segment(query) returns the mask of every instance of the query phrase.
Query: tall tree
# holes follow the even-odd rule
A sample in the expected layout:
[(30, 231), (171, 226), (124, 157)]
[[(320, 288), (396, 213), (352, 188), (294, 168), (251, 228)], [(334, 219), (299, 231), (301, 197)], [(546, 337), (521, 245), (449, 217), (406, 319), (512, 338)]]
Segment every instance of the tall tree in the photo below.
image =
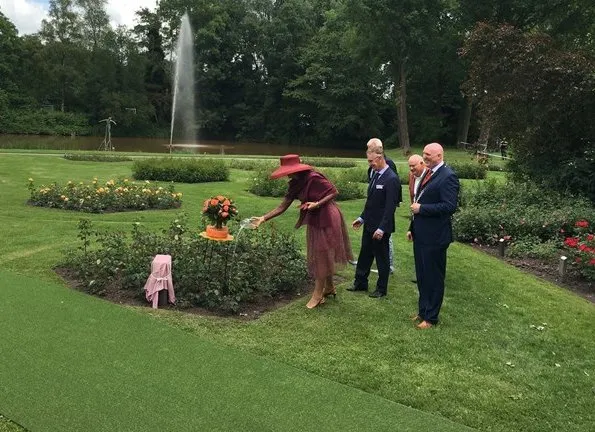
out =
[(149, 100), (153, 108), (155, 123), (160, 126), (166, 125), (170, 118), (171, 113), (170, 88), (166, 65), (161, 32), (161, 22), (157, 13), (152, 12), (145, 8), (137, 12), (139, 19), (139, 23), (135, 28), (135, 33), (140, 36), (142, 45), (145, 51), (145, 73), (144, 82)]
[(53, 81), (57, 90), (57, 95), (49, 97), (58, 101), (61, 111), (65, 111), (67, 101), (74, 103), (77, 91), (80, 90), (81, 78), (81, 62), (83, 53), (81, 45), (81, 22), (80, 17), (74, 9), (73, 0), (49, 0), (49, 19), (42, 20), (42, 28), (40, 32), (43, 41), (47, 46), (46, 52), (51, 74), (48, 78)]
[(8, 109), (9, 101), (12, 95), (18, 91), (16, 83), (15, 70), (16, 72), (20, 51), (19, 46), (20, 42), (16, 28), (12, 22), (4, 15), (0, 11), (0, 113)]
[(399, 143), (404, 152), (408, 152), (410, 148), (408, 119), (407, 96), (407, 87), (411, 65), (419, 59), (424, 53), (424, 49), (433, 39), (438, 31), (438, 24), (442, 10), (442, 0), (415, 0), (404, 2), (396, 2), (392, 0), (346, 0), (349, 19), (353, 21), (362, 35), (362, 42), (370, 53), (370, 59), (374, 62), (375, 66), (385, 68), (389, 73), (394, 89), (394, 95), (398, 117), (397, 125), (398, 129)]

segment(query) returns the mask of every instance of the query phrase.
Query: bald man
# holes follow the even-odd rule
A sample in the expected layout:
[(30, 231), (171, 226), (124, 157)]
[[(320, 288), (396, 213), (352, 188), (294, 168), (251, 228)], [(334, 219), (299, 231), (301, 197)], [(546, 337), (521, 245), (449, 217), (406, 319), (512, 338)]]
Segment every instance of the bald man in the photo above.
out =
[(420, 183), (426, 172), (426, 166), (423, 159), (421, 155), (414, 154), (408, 159), (409, 175), (409, 182), (408, 182), (410, 198), (410, 202), (413, 203), (415, 194), (418, 188)]
[(430, 143), (423, 148), (423, 160), (427, 168), (424, 175), (415, 191), (411, 207), (412, 218), (407, 238), (413, 241), (417, 283), (419, 292), (418, 313), (412, 318), (418, 322), (417, 329), (428, 329), (439, 323), (439, 314), (443, 300), (448, 248), (453, 239), (451, 217), (456, 210), (459, 190), (459, 181), (456, 175), (443, 161), (443, 147), (437, 143)]

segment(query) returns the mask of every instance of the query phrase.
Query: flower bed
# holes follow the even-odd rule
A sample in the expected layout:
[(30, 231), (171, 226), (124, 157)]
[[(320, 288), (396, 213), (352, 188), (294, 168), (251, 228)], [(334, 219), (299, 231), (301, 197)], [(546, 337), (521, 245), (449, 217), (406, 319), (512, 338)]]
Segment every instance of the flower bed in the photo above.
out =
[(241, 306), (253, 301), (273, 298), (303, 289), (308, 281), (305, 259), (294, 236), (276, 230), (273, 222), (258, 230), (245, 230), (234, 239), (232, 248), (228, 243), (215, 242), (203, 238), (198, 233), (204, 230), (205, 226), (189, 227), (186, 215), (181, 215), (160, 233), (150, 231), (138, 222), (133, 224), (129, 235), (123, 232), (96, 232), (87, 218), (79, 222), (79, 238), (83, 244), (69, 250), (63, 264), (65, 269), (91, 294), (106, 295), (116, 292), (123, 296), (133, 296), (139, 300), (144, 298), (143, 287), (151, 270), (151, 261), (156, 254), (167, 254), (172, 256), (172, 273), (178, 308), (203, 307), (214, 311), (237, 312)]
[(148, 182), (137, 184), (126, 179), (110, 180), (100, 185), (96, 177), (89, 183), (81, 182), (77, 183), (70, 181), (65, 185), (53, 183), (36, 187), (30, 177), (28, 184), (30, 195), (29, 201), (30, 205), (94, 213), (127, 211), (132, 210), (163, 209), (180, 208), (182, 194), (174, 191), (173, 183), (164, 187)]

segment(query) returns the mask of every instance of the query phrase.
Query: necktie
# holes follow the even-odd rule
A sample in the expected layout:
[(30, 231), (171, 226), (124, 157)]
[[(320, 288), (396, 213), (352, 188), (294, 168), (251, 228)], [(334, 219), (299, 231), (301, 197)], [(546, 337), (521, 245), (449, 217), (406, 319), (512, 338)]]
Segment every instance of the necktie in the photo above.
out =
[(423, 188), (430, 179), (432, 175), (433, 171), (429, 169), (428, 168), (418, 187), (417, 188), (415, 195), (415, 196), (416, 201), (419, 197)]
[(370, 181), (368, 190), (368, 194), (372, 191), (373, 187), (379, 176), (379, 172), (375, 171)]
[(421, 186), (425, 186), (425, 185), (430, 179), (433, 173), (433, 171), (428, 169), (428, 170), (421, 183)]

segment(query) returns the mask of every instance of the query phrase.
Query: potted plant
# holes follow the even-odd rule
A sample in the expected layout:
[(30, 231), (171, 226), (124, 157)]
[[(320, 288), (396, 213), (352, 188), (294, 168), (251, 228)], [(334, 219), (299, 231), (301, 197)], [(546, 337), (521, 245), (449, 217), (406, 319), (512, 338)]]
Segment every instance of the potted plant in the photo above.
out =
[(204, 201), (203, 206), (202, 213), (212, 225), (207, 225), (206, 235), (211, 238), (217, 238), (222, 239), (228, 237), (228, 227), (226, 226), (227, 222), (237, 215), (237, 209), (232, 200), (222, 195), (218, 195)]

